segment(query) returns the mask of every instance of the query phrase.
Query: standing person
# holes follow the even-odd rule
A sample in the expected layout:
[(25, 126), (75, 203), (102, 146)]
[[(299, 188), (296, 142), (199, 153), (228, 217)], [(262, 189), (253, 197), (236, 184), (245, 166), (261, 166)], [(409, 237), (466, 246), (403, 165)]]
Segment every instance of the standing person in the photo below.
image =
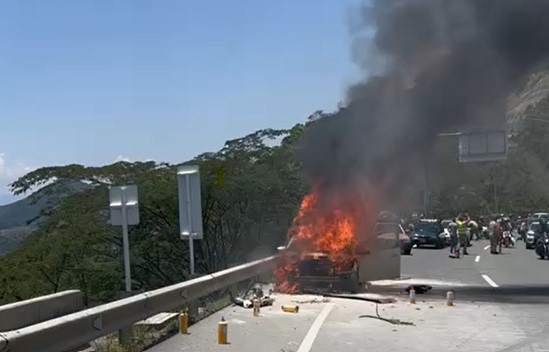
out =
[(526, 220), (522, 220), (519, 226), (519, 232), (521, 237), (523, 241), (526, 241), (527, 229), (527, 222)]
[(496, 247), (496, 248), (493, 254), (498, 254), (502, 253), (502, 247), (503, 237), (504, 225), (502, 219), (498, 219), (496, 222), (494, 229), (494, 239)]
[(448, 225), (448, 229), (450, 236), (450, 256), (455, 258), (456, 254), (456, 250), (458, 247), (458, 245), (457, 224), (456, 224), (453, 219)]
[(497, 242), (496, 231), (497, 233), (496, 227), (498, 226), (497, 223), (496, 219), (493, 219), (489, 224), (489, 228), (490, 246), (490, 250), (491, 254), (497, 254)]
[(468, 224), (468, 225), (470, 232), (470, 240), (476, 239), (476, 241), (480, 240), (480, 237), (479, 224), (473, 220), (470, 220)]
[(457, 228), (457, 232), (459, 244), (463, 249), (463, 255), (468, 255), (467, 248), (469, 243), (468, 242), (469, 231), (467, 226), (470, 219), (467, 217), (461, 214), (459, 214), (456, 220)]

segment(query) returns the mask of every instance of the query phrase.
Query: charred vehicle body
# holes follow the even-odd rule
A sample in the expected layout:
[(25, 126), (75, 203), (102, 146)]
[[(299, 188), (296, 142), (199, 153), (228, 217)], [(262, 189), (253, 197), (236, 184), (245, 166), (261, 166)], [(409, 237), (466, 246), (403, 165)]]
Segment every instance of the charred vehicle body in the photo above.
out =
[[(347, 255), (335, 257), (327, 251), (318, 251), (308, 250), (311, 246), (306, 239), (291, 238), (286, 246), (279, 247), (282, 263), (281, 265), (286, 266), (285, 279), (290, 287), (295, 288), (289, 291), (309, 292), (322, 291), (347, 292), (356, 293), (363, 290), (367, 281), (385, 279), (392, 279), (400, 277), (400, 257), (404, 241), (408, 247), (409, 237), (405, 235), (399, 223), (393, 220), (385, 218), (380, 218), (372, 231), (375, 236), (368, 236), (372, 240), (358, 243), (351, 249)], [(402, 237), (406, 236), (407, 243)], [(406, 246), (405, 252), (409, 251)]]

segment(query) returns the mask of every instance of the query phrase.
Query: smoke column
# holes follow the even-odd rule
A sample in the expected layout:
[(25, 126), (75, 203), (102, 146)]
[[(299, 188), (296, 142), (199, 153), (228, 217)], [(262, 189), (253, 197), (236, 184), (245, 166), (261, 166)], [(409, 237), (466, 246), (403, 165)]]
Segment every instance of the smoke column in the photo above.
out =
[[(300, 154), (305, 175), (310, 180), (320, 182), (321, 196), (327, 197), (334, 192), (348, 192), (375, 199), (381, 207), (401, 206), (408, 201), (418, 185), (417, 174), (422, 175), (422, 165), (434, 147), (438, 133), (454, 131), (469, 127), (496, 126), (501, 129), (505, 124), (505, 104), (517, 81), (549, 56), (549, 0), (374, 0), (360, 9), (360, 27), (373, 33), (365, 47), (363, 38), (356, 38), (358, 46), (356, 61), (363, 64), (366, 79), (348, 89), (347, 106), (331, 116), (320, 119), (307, 128), (300, 142)], [(376, 62), (383, 65), (372, 66)]]

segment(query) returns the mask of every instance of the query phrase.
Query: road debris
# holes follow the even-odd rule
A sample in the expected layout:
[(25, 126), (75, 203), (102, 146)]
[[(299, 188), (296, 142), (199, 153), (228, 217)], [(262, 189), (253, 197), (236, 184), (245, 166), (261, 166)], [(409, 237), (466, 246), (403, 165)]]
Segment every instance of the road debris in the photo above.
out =
[(314, 299), (306, 300), (292, 300), (292, 302), (300, 304), (306, 304), (323, 303), (328, 303), (332, 300), (329, 298), (325, 298), (321, 299), (313, 298)]
[(336, 298), (346, 299), (359, 300), (376, 303), (377, 304), (382, 304), (395, 303), (396, 301), (394, 298), (390, 297), (375, 296), (353, 295), (331, 294), (324, 294), (323, 296), (325, 297)]
[(422, 294), (426, 293), (432, 289), (432, 286), (428, 285), (409, 285), (405, 290), (406, 293), (409, 294), (411, 290), (415, 291), (416, 294)]
[(255, 286), (247, 291), (243, 296), (233, 298), (231, 294), (231, 299), (234, 304), (246, 308), (252, 308), (253, 304), (254, 298), (258, 298), (260, 303), (260, 307), (271, 306), (274, 302), (274, 298), (271, 297), (272, 290), (270, 290), (266, 296), (263, 290), (260, 286)]
[(299, 311), (299, 306), (297, 305), (282, 305), (281, 307), (284, 312), (293, 313), (298, 313)]
[(404, 325), (415, 326), (414, 322), (403, 321), (399, 319), (393, 318), (387, 318), (381, 317), (378, 311), (378, 304), (376, 304), (376, 316), (370, 315), (360, 315), (359, 318), (369, 318), (381, 320), (389, 323), (395, 325)]

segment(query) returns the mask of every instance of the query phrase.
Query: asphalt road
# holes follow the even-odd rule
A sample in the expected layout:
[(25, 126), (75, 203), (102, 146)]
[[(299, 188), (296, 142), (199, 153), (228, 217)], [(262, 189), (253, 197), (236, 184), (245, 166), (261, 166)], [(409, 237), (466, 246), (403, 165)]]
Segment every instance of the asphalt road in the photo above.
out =
[[(379, 320), (376, 315), (376, 304), (364, 301), (334, 298), (328, 300), (321, 297), (277, 295), (274, 307), (263, 308), (259, 317), (253, 317), (251, 310), (231, 306), (191, 327), (189, 335), (178, 335), (149, 350), (154, 352), (189, 351), (275, 351), (279, 352), (382, 351), (549, 351), (549, 260), (539, 260), (531, 250), (526, 250), (522, 242), (518, 242), (517, 248), (504, 249), (504, 254), (492, 255), (486, 249), (487, 241), (475, 242), (469, 250), (470, 255), (457, 259), (448, 258), (448, 249), (414, 249), (412, 256), (402, 257), (402, 280), (378, 282), (369, 286), (369, 291), (394, 297), (397, 302), (377, 305), (379, 315), (387, 320)], [(417, 296), (417, 304), (410, 304), (406, 295), (401, 292), (410, 283), (425, 283), (434, 287), (429, 293)], [(223, 315), (229, 324), (229, 345), (216, 345), (216, 326)], [(280, 306), (288, 303), (301, 305), (298, 314), (282, 313)], [(456, 306), (446, 307), (445, 296), (448, 289), (455, 289)], [(317, 302), (307, 303), (316, 297)], [(403, 325), (402, 322), (415, 325)]]

